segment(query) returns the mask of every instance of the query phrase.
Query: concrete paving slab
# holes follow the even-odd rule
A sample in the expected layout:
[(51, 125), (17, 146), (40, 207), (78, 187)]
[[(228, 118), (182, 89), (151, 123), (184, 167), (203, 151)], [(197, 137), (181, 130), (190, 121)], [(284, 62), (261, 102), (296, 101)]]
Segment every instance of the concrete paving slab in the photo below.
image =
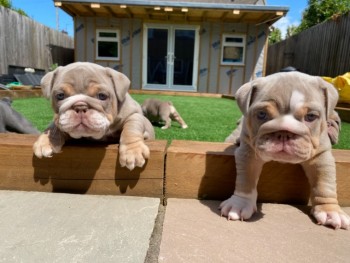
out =
[(77, 195), (67, 194), (9, 191), (0, 191), (0, 262), (144, 262), (158, 211), (160, 200), (156, 198), (149, 198), (114, 196)]
[[(336, 230), (315, 224), (309, 215), (309, 207), (296, 207), (288, 205), (272, 204), (260, 204), (259, 211), (249, 222), (229, 221), (220, 215), (218, 208), (220, 201), (202, 201), (190, 199), (168, 199), (163, 227), (163, 233), (159, 256), (159, 262), (202, 262), (257, 262), (261, 263), (268, 262), (304, 262), (350, 262), (350, 230)], [(350, 208), (344, 208), (345, 212), (350, 213)]]

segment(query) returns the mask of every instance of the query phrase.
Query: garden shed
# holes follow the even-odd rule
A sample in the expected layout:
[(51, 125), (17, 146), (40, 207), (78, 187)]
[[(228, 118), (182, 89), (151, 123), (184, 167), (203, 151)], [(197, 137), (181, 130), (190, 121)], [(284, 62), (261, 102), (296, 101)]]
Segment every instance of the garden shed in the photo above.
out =
[(204, 93), (215, 93), (233, 95), (242, 84), (250, 80), (265, 74), (265, 67), (269, 27), (288, 12), (288, 7), (280, 6), (268, 6), (264, 0), (223, 0), (215, 1), (205, 0), (169, 1), (153, 0), (149, 1), (141, 0), (102, 0), (98, 1), (82, 0), (54, 0), (55, 6), (59, 7), (74, 18), (75, 61), (89, 61), (113, 68), (127, 75), (132, 80), (131, 89), (140, 90), (181, 91)]

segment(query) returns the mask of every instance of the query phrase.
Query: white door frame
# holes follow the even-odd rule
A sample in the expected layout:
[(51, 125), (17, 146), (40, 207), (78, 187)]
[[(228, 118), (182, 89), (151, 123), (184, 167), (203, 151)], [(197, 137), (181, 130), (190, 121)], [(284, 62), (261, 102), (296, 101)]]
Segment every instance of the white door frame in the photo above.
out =
[[(197, 91), (198, 69), (199, 47), (199, 26), (194, 25), (160, 24), (145, 23), (143, 29), (143, 49), (142, 72), (142, 88), (148, 90), (158, 90), (181, 91)], [(168, 29), (168, 45), (167, 50), (168, 53), (165, 59), (167, 60), (167, 70), (166, 77), (167, 79), (166, 84), (151, 84), (147, 83), (148, 59), (148, 28), (163, 29)], [(186, 29), (195, 31), (194, 50), (193, 66), (192, 77), (192, 85), (173, 85), (174, 79), (173, 80), (174, 73), (174, 60), (175, 38), (175, 33), (174, 33), (176, 29)]]

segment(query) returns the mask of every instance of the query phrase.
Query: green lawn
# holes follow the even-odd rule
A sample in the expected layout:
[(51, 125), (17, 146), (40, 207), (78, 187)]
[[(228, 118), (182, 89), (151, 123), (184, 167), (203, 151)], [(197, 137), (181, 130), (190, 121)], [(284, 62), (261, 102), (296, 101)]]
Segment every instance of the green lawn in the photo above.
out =
[[(236, 104), (236, 102), (230, 99), (218, 98), (197, 97), (175, 96), (153, 95), (143, 95), (135, 94), (131, 96), (141, 104), (147, 98), (157, 98), (163, 100), (171, 100), (189, 127), (183, 130), (178, 123), (173, 122), (171, 129), (163, 130), (159, 127), (155, 127), (156, 139), (164, 139), (170, 141), (174, 139), (187, 140), (221, 142), (229, 135), (236, 126), (236, 122), (239, 118), (241, 114)], [(29, 99), (18, 99), (13, 101), (13, 107), (28, 119), (41, 131), (45, 129), (52, 120), (53, 113), (50, 106), (50, 102), (44, 98), (33, 98)], [(350, 149), (350, 123), (343, 122), (342, 127), (340, 141), (334, 148), (343, 149)]]

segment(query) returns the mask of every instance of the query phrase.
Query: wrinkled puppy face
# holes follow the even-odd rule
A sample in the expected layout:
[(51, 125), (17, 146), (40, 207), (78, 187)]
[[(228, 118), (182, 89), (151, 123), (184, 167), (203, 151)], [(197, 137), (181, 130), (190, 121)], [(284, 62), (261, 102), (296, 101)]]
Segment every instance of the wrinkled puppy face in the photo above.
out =
[(116, 89), (112, 74), (122, 74), (110, 69), (108, 69), (95, 64), (84, 62), (77, 62), (64, 67), (60, 67), (54, 71), (45, 75), (42, 81), (42, 88), (45, 95), (51, 98), (53, 108), (55, 112), (54, 121), (57, 127), (62, 131), (69, 134), (73, 138), (90, 137), (96, 139), (102, 138), (107, 132), (110, 126), (116, 118), (118, 102)]
[(319, 78), (296, 72), (278, 73), (253, 82), (249, 92), (245, 96), (248, 101), (246, 105), (246, 113), (245, 113), (251, 144), (261, 159), (267, 162), (272, 160), (289, 163), (299, 163), (310, 159), (319, 149), (321, 145), (328, 147), (330, 144), (327, 134), (327, 108), (333, 95), (329, 96), (327, 88), (323, 87), (324, 82)]

